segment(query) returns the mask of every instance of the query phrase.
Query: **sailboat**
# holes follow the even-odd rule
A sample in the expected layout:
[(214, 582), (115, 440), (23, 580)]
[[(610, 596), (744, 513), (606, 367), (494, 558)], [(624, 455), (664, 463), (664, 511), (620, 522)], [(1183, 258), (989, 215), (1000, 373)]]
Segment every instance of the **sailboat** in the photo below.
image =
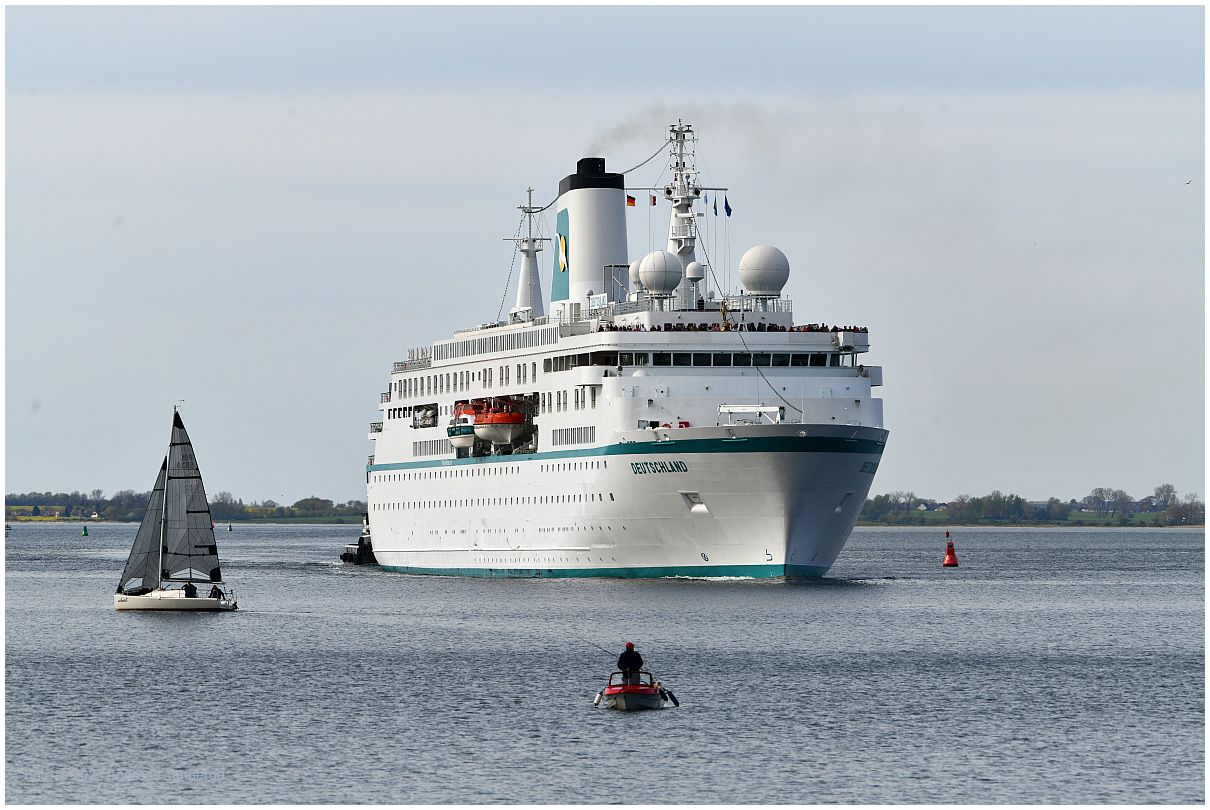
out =
[[(227, 611), (237, 609), (234, 593), (224, 589), (209, 507), (191, 442), (175, 405), (170, 444), (114, 597), (114, 607), (118, 610), (182, 610)], [(199, 594), (199, 584), (208, 590)]]

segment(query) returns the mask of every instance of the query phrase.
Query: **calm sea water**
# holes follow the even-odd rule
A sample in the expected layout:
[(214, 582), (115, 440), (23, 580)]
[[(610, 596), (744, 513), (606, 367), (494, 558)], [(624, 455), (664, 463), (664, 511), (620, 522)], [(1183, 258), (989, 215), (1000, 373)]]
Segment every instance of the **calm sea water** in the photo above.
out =
[[(933, 529), (858, 529), (828, 578), (818, 582), (662, 580), (489, 580), (405, 576), (337, 563), (340, 546), (356, 538), (357, 527), (241, 526), (218, 534), (225, 575), (237, 590), (241, 611), (223, 615), (118, 614), (111, 597), (135, 531), (134, 525), (59, 526), (19, 525), (6, 542), (6, 800), (11, 803), (785, 803), (1200, 803), (1205, 799), (1204, 534), (1201, 530), (955, 530), (961, 568), (942, 570), (943, 538)], [(591, 700), (628, 639), (682, 701), (679, 709), (630, 714), (594, 709)]]

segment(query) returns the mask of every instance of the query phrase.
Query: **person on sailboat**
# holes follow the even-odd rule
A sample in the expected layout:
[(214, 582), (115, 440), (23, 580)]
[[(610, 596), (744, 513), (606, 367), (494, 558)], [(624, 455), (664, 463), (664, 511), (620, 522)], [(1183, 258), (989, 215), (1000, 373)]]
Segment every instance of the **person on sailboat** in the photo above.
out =
[(185, 598), (195, 598), (197, 595), (197, 587), (189, 580), (183, 587)]
[(214, 599), (222, 599), (225, 595), (221, 589), (219, 588), (217, 584), (213, 584), (210, 593), (209, 591), (208, 597)]
[(624, 682), (628, 684), (635, 684), (639, 683), (639, 672), (643, 665), (643, 661), (642, 657), (635, 649), (633, 642), (627, 642), (625, 646), (625, 650), (619, 657), (617, 664), (618, 669), (623, 672)]

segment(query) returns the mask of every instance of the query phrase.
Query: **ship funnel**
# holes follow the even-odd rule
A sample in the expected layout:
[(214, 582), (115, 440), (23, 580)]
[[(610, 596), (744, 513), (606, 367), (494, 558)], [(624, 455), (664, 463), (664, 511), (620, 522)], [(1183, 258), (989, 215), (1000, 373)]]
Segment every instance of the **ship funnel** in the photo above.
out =
[(609, 265), (627, 267), (624, 174), (605, 172), (605, 158), (587, 157), (578, 160), (576, 172), (561, 180), (556, 205), (556, 232), (551, 291), (552, 306), (561, 301), (586, 305), (590, 290), (604, 292), (610, 301), (626, 300), (628, 275)]

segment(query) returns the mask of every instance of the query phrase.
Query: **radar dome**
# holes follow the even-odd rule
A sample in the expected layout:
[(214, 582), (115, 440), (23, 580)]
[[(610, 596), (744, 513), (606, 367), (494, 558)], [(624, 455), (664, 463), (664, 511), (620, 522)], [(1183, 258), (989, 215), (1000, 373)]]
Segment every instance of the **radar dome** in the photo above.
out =
[(705, 277), (705, 268), (700, 262), (692, 261), (685, 266), (685, 278), (692, 281), (702, 281)]
[(739, 273), (741, 282), (750, 294), (761, 296), (779, 296), (789, 277), (789, 263), (787, 257), (778, 248), (768, 245), (757, 245), (746, 251), (739, 262)]
[(635, 259), (629, 266), (629, 283), (631, 287), (636, 288), (641, 286), (640, 273), (640, 268), (641, 260)]
[(681, 282), (683, 273), (681, 259), (675, 254), (668, 251), (655, 251), (645, 256), (641, 261), (639, 275), (643, 286), (651, 293), (655, 295), (670, 295)]

